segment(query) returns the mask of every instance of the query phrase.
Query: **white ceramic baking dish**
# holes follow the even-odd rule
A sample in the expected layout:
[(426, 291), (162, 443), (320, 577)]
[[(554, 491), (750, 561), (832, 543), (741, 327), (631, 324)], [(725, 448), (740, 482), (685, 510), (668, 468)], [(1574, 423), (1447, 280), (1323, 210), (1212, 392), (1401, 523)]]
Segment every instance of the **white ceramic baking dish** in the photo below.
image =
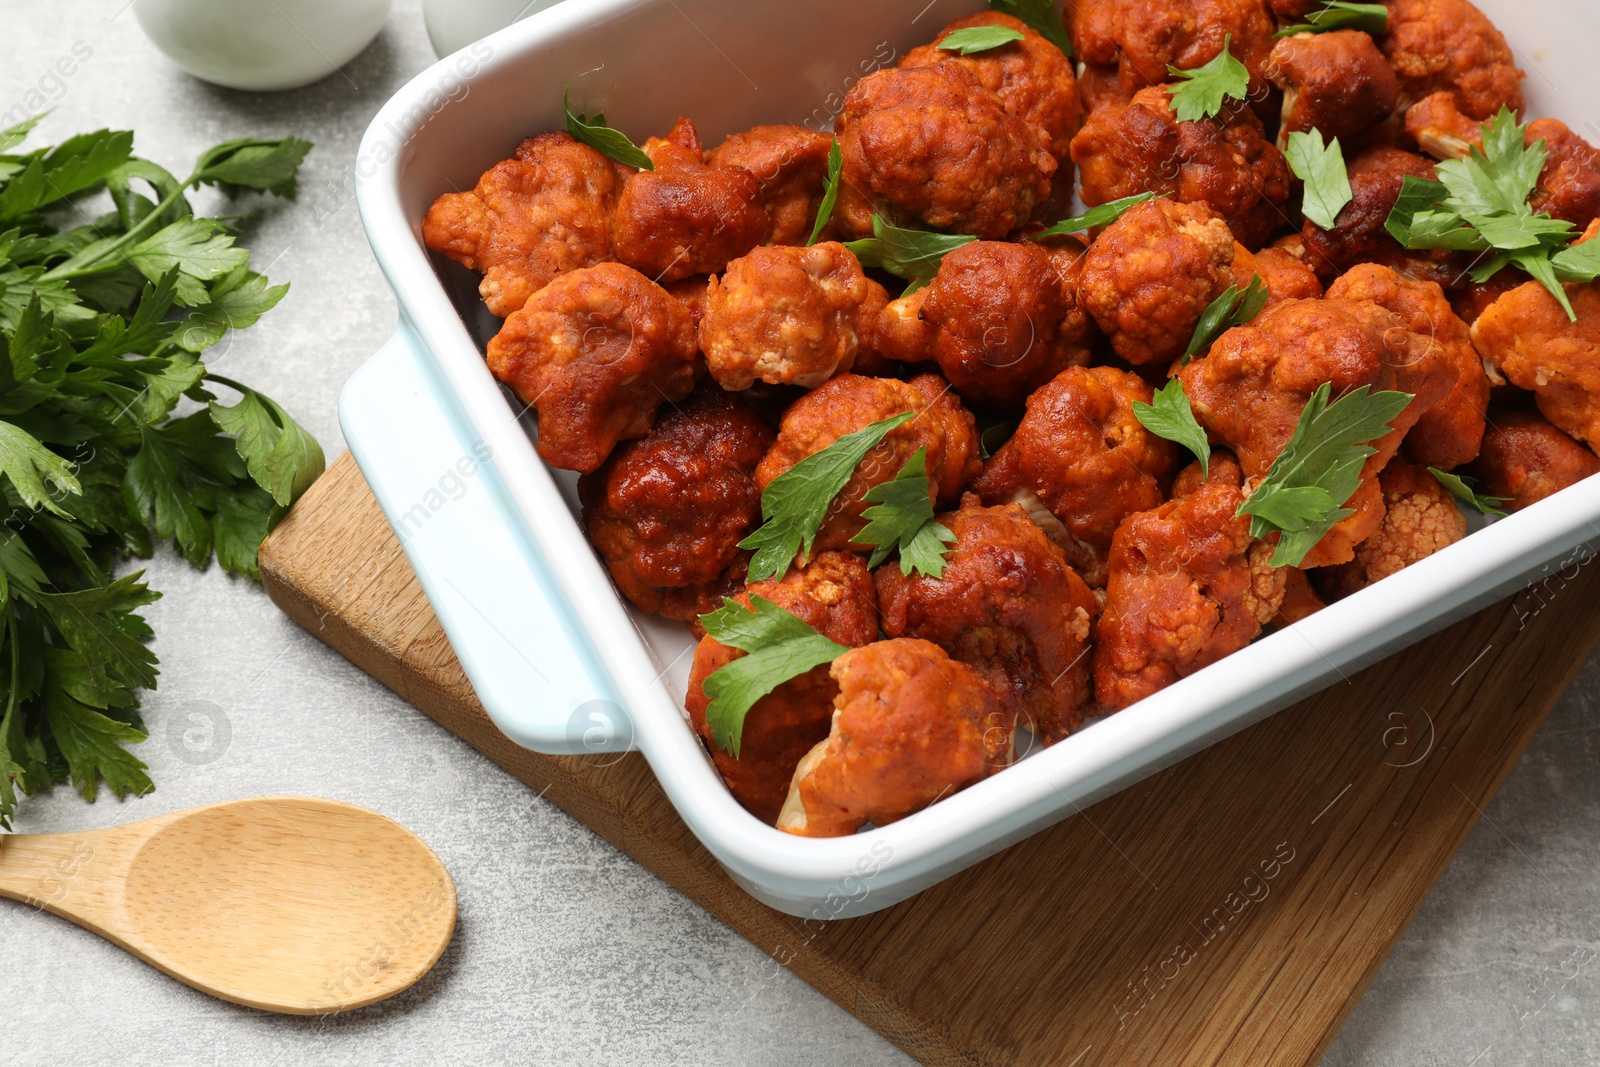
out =
[[(707, 143), (760, 122), (793, 121), (826, 130), (852, 81), (930, 37), (945, 21), (981, 6), (969, 0), (813, 0), (805, 4), (717, 0), (568, 0), (445, 59), (407, 85), (375, 116), (357, 156), (358, 202), (371, 245), (399, 300), (401, 322), (393, 340), (353, 377), (340, 400), (344, 432), (491, 717), (508, 736), (528, 747), (553, 754), (641, 750), (685, 821), (742, 887), (791, 915), (830, 918), (868, 913), (904, 898), (1510, 591), (1542, 569), (1557, 570), (1600, 534), (1600, 479), (1591, 480), (1500, 522), (1393, 576), (902, 822), (843, 839), (811, 840), (786, 835), (748, 815), (725, 790), (685, 720), (682, 704), (692, 644), (681, 626), (639, 616), (619, 598), (576, 523), (573, 479), (546, 468), (530, 445), (534, 424), (490, 378), (480, 351), (497, 324), (480, 307), (471, 275), (431, 260), (420, 239), (420, 221), (435, 195), (466, 187), (530, 133), (562, 127), (561, 93), (570, 78), (598, 67), (573, 85), (574, 109), (603, 112), (636, 140), (668, 129), (680, 112), (695, 119)], [(1597, 140), (1577, 102), (1600, 98), (1600, 73), (1588, 58), (1600, 33), (1600, 13), (1576, 1), (1533, 5), (1508, 0), (1479, 0), (1517, 47), (1533, 112), (1562, 118)]]

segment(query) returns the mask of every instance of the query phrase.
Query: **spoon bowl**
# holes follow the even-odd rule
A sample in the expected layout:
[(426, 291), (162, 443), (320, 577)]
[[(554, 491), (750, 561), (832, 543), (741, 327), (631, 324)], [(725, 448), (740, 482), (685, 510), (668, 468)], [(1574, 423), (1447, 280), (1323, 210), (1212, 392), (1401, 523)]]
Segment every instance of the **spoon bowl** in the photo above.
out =
[(365, 809), (329, 800), (281, 797), (241, 800), (184, 811), (108, 829), (69, 834), (0, 836), (0, 895), (24, 900), (94, 931), (173, 977), (214, 996), (246, 1006), (292, 1014), (323, 1014), (353, 1009), (387, 998), (415, 983), (437, 961), (453, 934), (456, 916), (455, 888), (444, 866), (427, 846), (398, 823)]

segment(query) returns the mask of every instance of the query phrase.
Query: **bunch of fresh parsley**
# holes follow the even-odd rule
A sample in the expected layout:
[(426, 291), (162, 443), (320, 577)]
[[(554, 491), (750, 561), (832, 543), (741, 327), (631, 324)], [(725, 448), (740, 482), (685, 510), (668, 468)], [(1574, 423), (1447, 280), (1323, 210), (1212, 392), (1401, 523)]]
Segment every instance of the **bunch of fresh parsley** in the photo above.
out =
[(1504, 108), (1482, 128), (1482, 147), (1472, 146), (1468, 158), (1441, 162), (1437, 168), (1438, 182), (1407, 175), (1395, 206), (1386, 222), (1386, 228), (1405, 248), (1456, 250), (1480, 254), (1469, 274), (1475, 282), (1485, 282), (1507, 266), (1521, 267), (1553, 295), (1573, 321), (1577, 319), (1561, 283), (1594, 281), (1600, 274), (1600, 242), (1572, 243), (1578, 235), (1573, 224), (1532, 210), (1529, 201), (1548, 158), (1544, 140), (1526, 144), (1526, 127)]
[[(186, 193), (211, 184), (232, 195), (252, 190), (293, 198), (298, 166), (311, 145), (298, 139), (230, 141), (205, 152), (184, 180), (132, 153), (132, 133), (104, 130), (17, 154), (37, 119), (0, 133), (0, 495), (6, 512), (0, 542), (0, 825), (8, 825), (19, 796), (67, 780), (92, 801), (102, 780), (118, 797), (152, 788), (143, 763), (124, 747), (147, 736), (139, 714), (140, 691), (156, 686), (156, 658), (145, 644), (152, 632), (136, 611), (160, 596), (141, 581), (142, 571), (114, 578), (115, 563), (128, 556), (150, 557), (157, 541), (170, 541), (196, 567), (213, 557), (230, 573), (257, 575), (256, 552), (269, 527), (324, 468), (321, 448), (276, 402), (236, 382), (208, 374), (200, 355), (234, 329), (248, 327), (288, 290), (253, 272), (230, 219), (196, 217)], [(108, 193), (110, 211), (93, 218), (85, 212), (91, 196)], [(219, 401), (214, 384), (237, 396), (230, 405)]]

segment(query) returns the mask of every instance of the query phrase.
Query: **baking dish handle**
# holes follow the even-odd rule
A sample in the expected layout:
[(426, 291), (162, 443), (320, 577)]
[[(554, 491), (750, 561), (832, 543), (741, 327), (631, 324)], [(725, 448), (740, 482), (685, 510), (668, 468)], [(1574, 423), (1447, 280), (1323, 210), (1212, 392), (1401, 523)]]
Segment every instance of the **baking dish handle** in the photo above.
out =
[(631, 724), (588, 646), (548, 567), (511, 518), (489, 446), (456, 417), (432, 377), (432, 367), (414, 330), (402, 319), (393, 338), (364, 363), (342, 389), (339, 408), (341, 428), (364, 477), (379, 502), (483, 706), (500, 731), (524, 747), (551, 754), (588, 754), (626, 751), (632, 747)]

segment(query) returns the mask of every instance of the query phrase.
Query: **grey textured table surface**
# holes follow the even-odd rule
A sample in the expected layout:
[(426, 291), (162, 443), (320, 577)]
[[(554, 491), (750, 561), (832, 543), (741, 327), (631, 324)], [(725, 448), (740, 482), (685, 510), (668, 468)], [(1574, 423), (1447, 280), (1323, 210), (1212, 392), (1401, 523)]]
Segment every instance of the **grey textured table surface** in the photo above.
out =
[[(8, 1064), (389, 1063), (909, 1064), (899, 1051), (664, 884), (280, 616), (259, 588), (160, 554), (148, 571), (165, 598), (150, 609), (163, 675), (145, 710), (153, 735), (141, 748), (159, 788), (144, 799), (87, 805), (66, 788), (26, 801), (15, 829), (37, 833), (97, 827), (240, 796), (289, 793), (328, 796), (371, 807), (408, 825), (437, 851), (457, 881), (461, 914), (455, 940), (436, 969), (415, 988), (376, 1008), (322, 1020), (272, 1016), (216, 1001), (172, 981), (78, 927), (12, 902), (0, 902), (0, 957), (6, 988), (0, 1062)], [(294, 411), (333, 456), (343, 449), (334, 407), (343, 380), (391, 334), (396, 306), (368, 251), (346, 181), (366, 121), (398, 85), (433, 61), (416, 2), (398, 3), (382, 36), (340, 74), (292, 94), (245, 94), (211, 88), (178, 72), (145, 40), (123, 0), (47, 4), (0, 0), (0, 113), (38, 93), (55, 109), (39, 131), (46, 139), (104, 126), (137, 130), (137, 151), (181, 172), (205, 146), (235, 136), (296, 134), (315, 140), (299, 204), (271, 210), (248, 237), (258, 266), (294, 288), (279, 307), (212, 364), (263, 389)], [(1600, 656), (1588, 664), (1325, 1058), (1329, 1066), (1600, 1064)], [(49, 70), (80, 41), (93, 53), (69, 79)]]

